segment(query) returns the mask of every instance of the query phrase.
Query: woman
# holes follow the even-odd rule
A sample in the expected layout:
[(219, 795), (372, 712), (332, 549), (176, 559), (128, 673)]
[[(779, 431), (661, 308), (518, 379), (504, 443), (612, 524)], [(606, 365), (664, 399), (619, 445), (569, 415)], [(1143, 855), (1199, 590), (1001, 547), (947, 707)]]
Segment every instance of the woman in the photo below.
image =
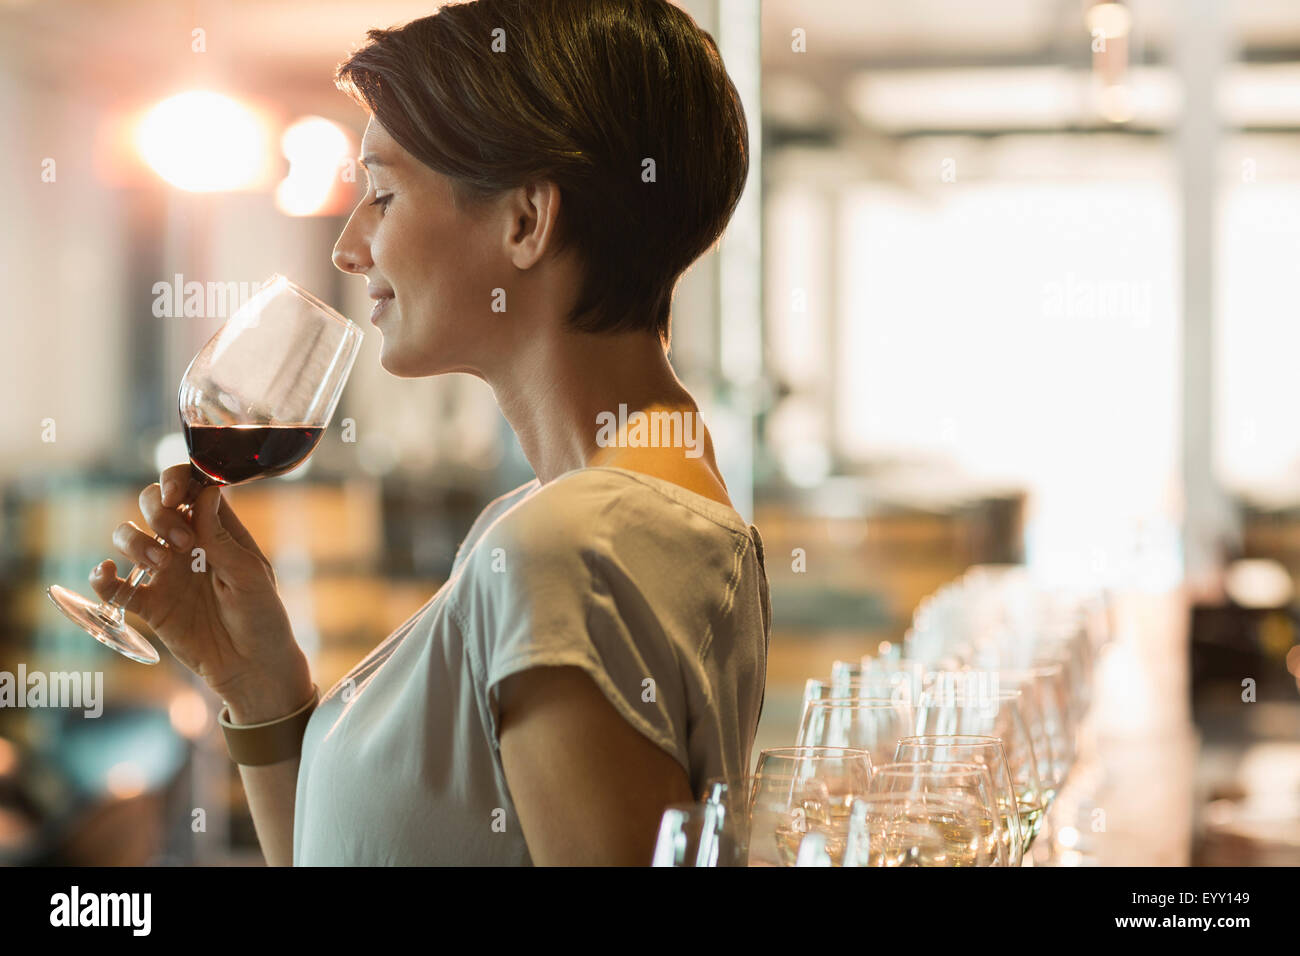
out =
[[(339, 67), (337, 83), (371, 113), (361, 146), (370, 187), (336, 243), (334, 263), (367, 281), (387, 371), (406, 378), (464, 371), (488, 381), (538, 478), (488, 505), (460, 546), (449, 581), (318, 703), (305, 656), (295, 642), (268, 563), (216, 487), (199, 494), (192, 527), (178, 515), (189, 466), (171, 468), (140, 497), (149, 527), (177, 548), (205, 547), (209, 572), (200, 575), (132, 523), (117, 528), (114, 545), (159, 572), (130, 607), (227, 703), (228, 740), (256, 724), (248, 739), (291, 741), (270, 763), (240, 763), (260, 843), (271, 864), (648, 864), (663, 806), (695, 797), (708, 777), (745, 773), (763, 698), (770, 612), (760, 536), (733, 509), (696, 405), (667, 362), (671, 295), (680, 274), (718, 239), (739, 200), (748, 169), (745, 115), (711, 38), (667, 0), (482, 0), (450, 6), (398, 29), (369, 31), (370, 42)], [(111, 595), (119, 580), (110, 560), (93, 579), (98, 594)]]

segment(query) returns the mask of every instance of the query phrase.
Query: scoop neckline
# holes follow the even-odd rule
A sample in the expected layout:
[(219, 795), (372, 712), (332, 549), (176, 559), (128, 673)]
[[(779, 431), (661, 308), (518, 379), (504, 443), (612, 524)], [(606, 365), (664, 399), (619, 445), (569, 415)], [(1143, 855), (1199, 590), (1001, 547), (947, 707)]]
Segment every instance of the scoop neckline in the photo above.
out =
[(752, 537), (755, 526), (747, 521), (734, 508), (663, 478), (643, 472), (616, 466), (601, 465), (597, 466), (585, 466), (567, 471), (557, 476), (547, 485), (542, 485), (539, 478), (533, 478), (539, 489), (558, 483), (569, 476), (586, 472), (605, 472), (619, 474), (648, 485), (685, 506), (724, 526)]

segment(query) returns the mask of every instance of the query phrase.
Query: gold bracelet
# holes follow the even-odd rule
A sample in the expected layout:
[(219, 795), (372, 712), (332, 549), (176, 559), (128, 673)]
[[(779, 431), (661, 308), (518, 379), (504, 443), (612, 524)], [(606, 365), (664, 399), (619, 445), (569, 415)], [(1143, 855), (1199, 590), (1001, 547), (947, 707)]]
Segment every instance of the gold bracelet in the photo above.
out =
[(237, 765), (262, 766), (277, 763), (299, 755), (305, 730), (320, 697), (318, 688), (314, 683), (312, 698), (294, 712), (281, 718), (252, 725), (234, 725), (229, 720), (228, 706), (224, 703), (217, 717), (224, 734), (230, 755)]

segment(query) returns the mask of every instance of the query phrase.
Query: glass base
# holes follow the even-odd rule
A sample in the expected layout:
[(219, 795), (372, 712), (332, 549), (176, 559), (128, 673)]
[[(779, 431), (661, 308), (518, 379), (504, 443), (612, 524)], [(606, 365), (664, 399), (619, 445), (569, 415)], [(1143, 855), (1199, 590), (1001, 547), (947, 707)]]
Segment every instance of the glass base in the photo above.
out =
[(160, 659), (158, 652), (146, 639), (125, 622), (125, 615), (115, 616), (111, 613), (111, 607), (100, 601), (93, 601), (58, 585), (47, 587), (47, 593), (53, 603), (72, 621), (101, 643), (128, 658), (141, 663), (156, 664)]

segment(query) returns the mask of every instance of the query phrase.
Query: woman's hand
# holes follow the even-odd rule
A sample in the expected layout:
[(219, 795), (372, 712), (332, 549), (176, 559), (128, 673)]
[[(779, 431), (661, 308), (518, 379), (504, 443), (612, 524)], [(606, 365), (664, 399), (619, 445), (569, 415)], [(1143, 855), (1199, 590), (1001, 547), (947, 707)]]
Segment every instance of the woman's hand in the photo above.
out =
[[(151, 583), (138, 588), (125, 608), (139, 615), (181, 663), (198, 675), (231, 706), (231, 717), (240, 724), (272, 719), (292, 711), (311, 695), (311, 679), (307, 662), (293, 636), (288, 616), (280, 599), (271, 565), (215, 486), (204, 487), (193, 504), (192, 524), (176, 509), (193, 489), (190, 464), (169, 467), (158, 482), (143, 489), (138, 502), (149, 528), (170, 544), (165, 549), (147, 532), (130, 521), (116, 527), (112, 543), (132, 561), (155, 569)], [(111, 599), (123, 583), (111, 558), (92, 571), (91, 584), (101, 599)]]

